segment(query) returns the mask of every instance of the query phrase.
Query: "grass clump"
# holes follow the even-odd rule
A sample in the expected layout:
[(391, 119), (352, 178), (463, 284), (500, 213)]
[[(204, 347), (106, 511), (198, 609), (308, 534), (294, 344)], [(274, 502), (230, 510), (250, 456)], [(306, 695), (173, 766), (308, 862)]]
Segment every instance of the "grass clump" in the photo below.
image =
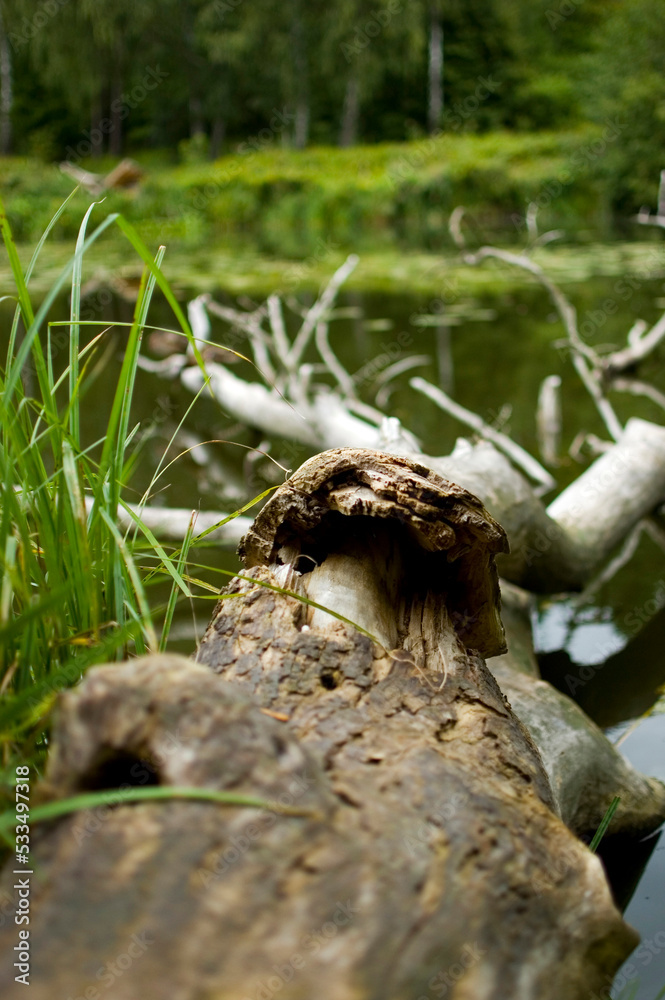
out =
[[(65, 208), (66, 202), (53, 217), (24, 274), (4, 208), (0, 203), (0, 226), (14, 280), (16, 306), (0, 377), (0, 737), (3, 789), (12, 788), (13, 765), (19, 760), (40, 766), (47, 748), (48, 716), (58, 691), (75, 683), (92, 664), (164, 647), (177, 595), (192, 596), (184, 575), (187, 552), (185, 545), (172, 559), (135, 514), (131, 530), (121, 533), (117, 525), (117, 509), (137, 455), (137, 427), (131, 424), (132, 397), (142, 337), (154, 289), (159, 285), (201, 364), (187, 321), (160, 270), (164, 248), (153, 258), (130, 224), (119, 215), (110, 215), (88, 236), (91, 205), (79, 229), (75, 252), (37, 310), (30, 297), (30, 280), (47, 236)], [(128, 240), (145, 265), (132, 322), (128, 324), (125, 349), (103, 440), (88, 440), (80, 402), (90, 384), (91, 361), (105, 341), (106, 330), (92, 330), (80, 320), (81, 278), (85, 251), (111, 226)], [(48, 311), (68, 283), (71, 291), (67, 349), (58, 356)], [(147, 596), (148, 582), (169, 573), (174, 589), (159, 629)]]

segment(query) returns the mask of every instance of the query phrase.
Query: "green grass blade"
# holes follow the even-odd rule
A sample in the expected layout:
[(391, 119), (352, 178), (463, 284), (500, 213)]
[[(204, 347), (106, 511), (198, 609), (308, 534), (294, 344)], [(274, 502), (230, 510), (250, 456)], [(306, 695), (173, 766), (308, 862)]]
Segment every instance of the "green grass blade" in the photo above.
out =
[[(75, 256), (65, 266), (44, 299), (27, 328), (24, 339), (11, 364), (7, 369), (5, 389), (6, 401), (11, 400), (20, 376), (21, 370), (33, 346), (33, 341), (38, 348), (38, 334), (54, 302), (61, 291), (74, 265)], [(87, 250), (101, 235), (104, 231), (116, 221), (117, 215), (112, 214), (97, 227), (76, 254), (83, 255)], [(49, 387), (45, 382), (42, 386), (41, 380), (42, 372), (38, 356), (35, 357), (35, 364), (45, 404), (48, 404)], [(52, 417), (54, 411), (52, 407), (49, 411)]]
[(126, 236), (136, 251), (155, 276), (156, 281), (177, 319), (191, 346), (196, 360), (207, 382), (208, 378), (204, 362), (188, 321), (177, 301), (168, 283), (163, 275), (155, 266), (149, 251), (132, 225), (122, 216), (117, 216), (117, 224)]
[[(102, 806), (115, 806), (127, 803), (160, 800), (186, 799), (206, 801), (231, 807), (242, 807), (260, 809), (295, 817), (310, 817), (315, 815), (315, 811), (310, 808), (291, 807), (256, 797), (204, 788), (172, 786), (148, 786), (91, 792), (52, 802), (31, 809), (29, 813), (30, 824), (53, 820), (72, 813)], [(16, 824), (17, 815), (15, 810), (7, 810), (0, 815), (0, 836), (7, 840), (9, 832)]]
[(76, 246), (72, 271), (70, 317), (69, 360), (69, 395), (71, 403), (69, 414), (69, 423), (70, 433), (74, 443), (78, 448), (80, 437), (78, 380), (79, 364), (79, 340), (80, 330), (79, 326), (82, 272), (83, 260), (83, 249), (88, 221), (92, 212), (98, 203), (92, 202), (85, 214), (79, 230)]
[[(78, 191), (79, 187), (75, 187), (50, 220), (37, 245), (25, 272), (25, 279), (26, 287), (29, 282), (38, 259), (45, 243), (53, 228), (64, 212), (68, 204)], [(9, 360), (14, 355), (16, 337), (21, 313), (20, 303), (15, 313), (10, 334), (7, 356)]]
[[(146, 634), (149, 647), (153, 650), (158, 649), (158, 644), (149, 606), (142, 581), (133, 559), (125, 542), (115, 523), (104, 508), (99, 512), (112, 534), (119, 549), (122, 561), (131, 581), (136, 598), (138, 602), (142, 617), (142, 627)], [(119, 580), (120, 587), (118, 587), (119, 593), (124, 591)]]
[[(174, 579), (171, 589), (165, 613), (162, 633), (160, 639), (159, 651), (164, 653), (169, 635), (175, 610), (178, 594), (178, 588)], [(193, 511), (180, 552), (176, 568), (179, 575), (184, 581), (184, 576), (196, 518), (196, 512)]]
[(71, 192), (60, 206), (49, 222), (38, 242), (25, 273), (26, 283), (29, 283), (31, 277), (42, 249), (53, 228), (64, 212), (67, 206), (80, 189), (78, 185)]
[(589, 846), (589, 850), (595, 854), (608, 828), (620, 802), (620, 796), (615, 796), (605, 814)]
[(17, 289), (19, 306), (20, 306), (26, 328), (34, 321), (34, 315), (30, 298), (11, 229), (3, 202), (0, 197), (0, 230), (8, 255), (13, 278)]
[(172, 560), (167, 554), (153, 533), (141, 520), (138, 514), (131, 509), (128, 505), (121, 500), (120, 503), (136, 524), (139, 530), (146, 538), (154, 551), (159, 557), (163, 564), (164, 571), (169, 573), (180, 590), (188, 598), (192, 596), (190, 591), (182, 577), (174, 565)]

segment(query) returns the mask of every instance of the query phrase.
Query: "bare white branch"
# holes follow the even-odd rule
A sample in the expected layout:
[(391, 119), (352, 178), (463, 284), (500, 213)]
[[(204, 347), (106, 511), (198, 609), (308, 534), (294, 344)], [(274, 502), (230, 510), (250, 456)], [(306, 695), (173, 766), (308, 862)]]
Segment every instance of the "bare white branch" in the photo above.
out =
[(481, 417), (465, 408), (453, 400), (443, 391), (420, 377), (411, 378), (409, 385), (428, 397), (440, 408), (473, 429), (484, 438), (492, 442), (533, 479), (546, 489), (551, 489), (555, 484), (555, 480), (537, 460), (506, 435), (496, 430), (484, 422)]
[(281, 302), (279, 298), (276, 294), (272, 294), (267, 301), (268, 313), (270, 321), (270, 325), (277, 355), (280, 361), (286, 366), (291, 346), (286, 331), (282, 309)]
[(267, 313), (267, 309), (263, 306), (253, 312), (244, 313), (222, 305), (211, 300), (207, 300), (207, 307), (208, 311), (227, 321), (233, 326), (243, 330), (247, 335), (251, 345), (255, 363), (266, 379), (272, 383), (276, 380), (276, 371), (269, 356), (267, 344), (268, 340), (266, 332), (261, 325)]
[(653, 351), (665, 337), (665, 312), (647, 334), (635, 332), (639, 329), (635, 323), (629, 334), (629, 346), (602, 359), (602, 367), (610, 373), (622, 371), (640, 361)]
[(318, 352), (327, 368), (335, 379), (345, 395), (350, 398), (354, 398), (356, 394), (353, 380), (334, 353), (330, 345), (328, 337), (328, 322), (324, 319), (320, 319), (316, 326), (315, 340)]
[(352, 253), (335, 273), (321, 295), (306, 314), (303, 323), (287, 356), (287, 367), (294, 370), (299, 363), (319, 320), (331, 309), (340, 288), (356, 267), (359, 261), (359, 257)]
[(634, 395), (641, 395), (648, 398), (665, 410), (665, 395), (657, 389), (649, 384), (638, 380), (630, 379), (614, 379), (611, 384), (611, 388), (615, 390), (630, 393)]

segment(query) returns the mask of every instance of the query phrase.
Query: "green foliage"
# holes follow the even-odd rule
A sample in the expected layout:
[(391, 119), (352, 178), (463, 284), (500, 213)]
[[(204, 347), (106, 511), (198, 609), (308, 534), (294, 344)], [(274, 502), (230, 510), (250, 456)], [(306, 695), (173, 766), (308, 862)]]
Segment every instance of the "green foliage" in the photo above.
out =
[(605, 164), (614, 203), (632, 210), (643, 204), (655, 205), (660, 173), (664, 166), (662, 150), (665, 143), (665, 51), (662, 40), (665, 29), (665, 7), (657, 0), (631, 0), (630, 3), (615, 3), (597, 36), (594, 51), (585, 61), (584, 89), (589, 112), (599, 123), (609, 118), (616, 119), (623, 126), (622, 141), (614, 146)]
[[(137, 194), (109, 192), (105, 204), (139, 225), (146, 239), (169, 245), (170, 252), (213, 245), (247, 243), (262, 251), (299, 258), (314, 254), (322, 241), (339, 249), (372, 250), (388, 245), (437, 249), (449, 243), (445, 220), (456, 204), (465, 204), (488, 231), (501, 229), (522, 238), (511, 217), (522, 218), (530, 200), (539, 202), (541, 226), (584, 228), (601, 216), (606, 204), (602, 178), (603, 156), (591, 151), (602, 131), (591, 128), (567, 133), (542, 133), (536, 137), (510, 132), (426, 138), (406, 144), (383, 144), (350, 148), (312, 147), (300, 152), (268, 144), (208, 163), (194, 162), (175, 168), (148, 163), (146, 178)], [(12, 193), (9, 215), (17, 240), (35, 239), (72, 183), (55, 169), (24, 160), (0, 160), (0, 182)], [(62, 221), (58, 232), (64, 238), (76, 235), (72, 221)]]
[[(591, 50), (593, 34), (606, 16), (607, 5), (588, 0), (552, 30), (547, 17), (559, 0), (380, 0), (284, 0), (278, 5), (269, 0), (145, 0), (139, 5), (120, 0), (110, 5), (99, 0), (60, 5), (46, 14), (41, 0), (2, 0), (15, 63), (17, 111), (27, 105), (22, 95), (37, 86), (50, 95), (48, 121), (74, 119), (77, 126), (55, 130), (62, 156), (68, 144), (76, 148), (85, 132), (105, 118), (113, 120), (113, 129), (100, 136), (99, 151), (107, 147), (118, 153), (123, 135), (136, 145), (177, 147), (180, 141), (206, 132), (213, 157), (224, 137), (238, 141), (263, 129), (276, 109), (288, 111), (289, 123), (279, 137), (289, 144), (403, 140), (428, 130), (428, 59), (432, 8), (437, 8), (444, 39), (442, 86), (444, 101), (443, 127), (450, 131), (483, 131), (489, 128), (574, 126), (580, 120), (578, 101), (563, 102), (560, 83), (552, 83), (551, 100), (534, 99), (540, 77), (569, 77), (580, 54)], [(473, 98), (481, 78), (493, 77), (499, 86), (468, 114), (458, 115), (453, 110)], [(122, 99), (139, 87), (147, 68), (159, 66), (163, 71), (159, 86), (126, 105)], [(18, 112), (15, 116), (18, 142), (28, 142)], [(121, 101), (122, 115), (112, 111)]]
[[(15, 754), (38, 763), (45, 749), (44, 735), (47, 717), (58, 691), (76, 682), (91, 664), (118, 658), (132, 648), (139, 652), (158, 649), (157, 628), (147, 596), (148, 577), (169, 574), (178, 593), (191, 596), (183, 575), (187, 554), (186, 546), (172, 560), (136, 515), (133, 529), (122, 534), (116, 526), (116, 512), (135, 457), (137, 428), (131, 422), (132, 395), (141, 341), (155, 287), (159, 285), (186, 336), (193, 342), (191, 331), (160, 270), (163, 248), (154, 260), (131, 226), (120, 216), (111, 214), (88, 236), (91, 205), (79, 229), (76, 251), (36, 310), (31, 300), (30, 280), (51, 227), (57, 223), (66, 203), (54, 217), (24, 273), (2, 205), (0, 225), (14, 280), (16, 308), (0, 382), (0, 685), (3, 695), (0, 724), (3, 764), (7, 765)], [(105, 342), (103, 329), (89, 341), (80, 314), (82, 263), (88, 248), (111, 226), (118, 227), (145, 265), (132, 323), (128, 324), (124, 356), (103, 440), (88, 440), (80, 413), (81, 399), (92, 383), (92, 359)], [(68, 283), (70, 290), (70, 316), (67, 324), (49, 321), (50, 309)], [(162, 635), (162, 646), (174, 611), (171, 596)]]
[(111, 5), (94, 0), (45, 7), (41, 0), (0, 0), (12, 63), (14, 150), (47, 160), (67, 158), (77, 164), (88, 155), (154, 148), (168, 149), (186, 165), (255, 145), (292, 146), (399, 142), (424, 136), (430, 127), (428, 101), (432, 86), (428, 62), (434, 22), (443, 31), (441, 130), (448, 136), (497, 130), (575, 130), (593, 121), (602, 126), (610, 119), (626, 122), (626, 133), (604, 162), (606, 186), (615, 204), (632, 210), (653, 196), (660, 168), (665, 125), (665, 77), (662, 44), (665, 10), (659, 0), (490, 0), (344, 0), (288, 0), (276, 5), (268, 0), (147, 0), (138, 6), (122, 0)]

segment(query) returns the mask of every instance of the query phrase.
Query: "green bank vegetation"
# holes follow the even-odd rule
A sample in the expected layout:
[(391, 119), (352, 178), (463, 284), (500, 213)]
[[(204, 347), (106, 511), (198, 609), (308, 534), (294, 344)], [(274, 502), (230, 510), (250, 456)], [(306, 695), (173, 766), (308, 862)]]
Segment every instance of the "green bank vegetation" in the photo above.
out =
[[(120, 211), (139, 228), (146, 242), (166, 243), (171, 251), (223, 244), (245, 245), (265, 253), (301, 259), (330, 249), (372, 251), (388, 247), (438, 250), (452, 244), (446, 230), (449, 214), (457, 204), (466, 206), (482, 234), (501, 233), (504, 241), (524, 240), (524, 215), (530, 202), (538, 206), (540, 226), (607, 232), (610, 214), (610, 197), (603, 166), (608, 150), (621, 139), (621, 126), (610, 125), (531, 136), (507, 132), (427, 138), (409, 143), (388, 143), (350, 148), (314, 147), (301, 151), (268, 146), (204, 163), (170, 166), (153, 153), (138, 156), (146, 175), (136, 190), (108, 192), (104, 208)], [(20, 158), (0, 159), (0, 179), (15, 237), (20, 242), (36, 241), (74, 182), (54, 165)], [(76, 236), (73, 216), (62, 218), (53, 234), (57, 240)], [(102, 172), (107, 164), (102, 160), (93, 168)]]
[[(180, 549), (169, 556), (135, 512), (129, 531), (118, 529), (116, 513), (146, 437), (130, 415), (139, 352), (153, 293), (158, 286), (168, 302), (183, 335), (192, 339), (188, 324), (161, 273), (163, 249), (153, 259), (134, 230), (122, 217), (110, 215), (87, 236), (88, 211), (78, 233), (76, 251), (38, 308), (33, 304), (29, 283), (50, 230), (46, 231), (25, 271), (20, 264), (6, 216), (0, 214), (0, 227), (14, 278), (14, 311), (6, 357), (0, 371), (0, 744), (2, 769), (11, 787), (11, 767), (18, 759), (40, 765), (46, 750), (49, 713), (60, 690), (75, 683), (89, 666), (135, 652), (164, 649), (177, 597), (192, 597), (186, 566), (192, 531)], [(111, 226), (115, 226), (142, 262), (143, 272), (132, 323), (127, 324), (124, 358), (101, 440), (90, 440), (81, 406), (102, 371), (107, 331), (101, 323), (86, 324), (81, 319), (81, 280), (85, 251)], [(58, 324), (50, 321), (50, 311), (58, 295), (69, 289), (71, 305), (65, 344), (56, 337)], [(149, 585), (166, 580), (172, 586), (156, 605), (148, 597)], [(160, 467), (154, 471), (151, 489), (159, 477)]]

